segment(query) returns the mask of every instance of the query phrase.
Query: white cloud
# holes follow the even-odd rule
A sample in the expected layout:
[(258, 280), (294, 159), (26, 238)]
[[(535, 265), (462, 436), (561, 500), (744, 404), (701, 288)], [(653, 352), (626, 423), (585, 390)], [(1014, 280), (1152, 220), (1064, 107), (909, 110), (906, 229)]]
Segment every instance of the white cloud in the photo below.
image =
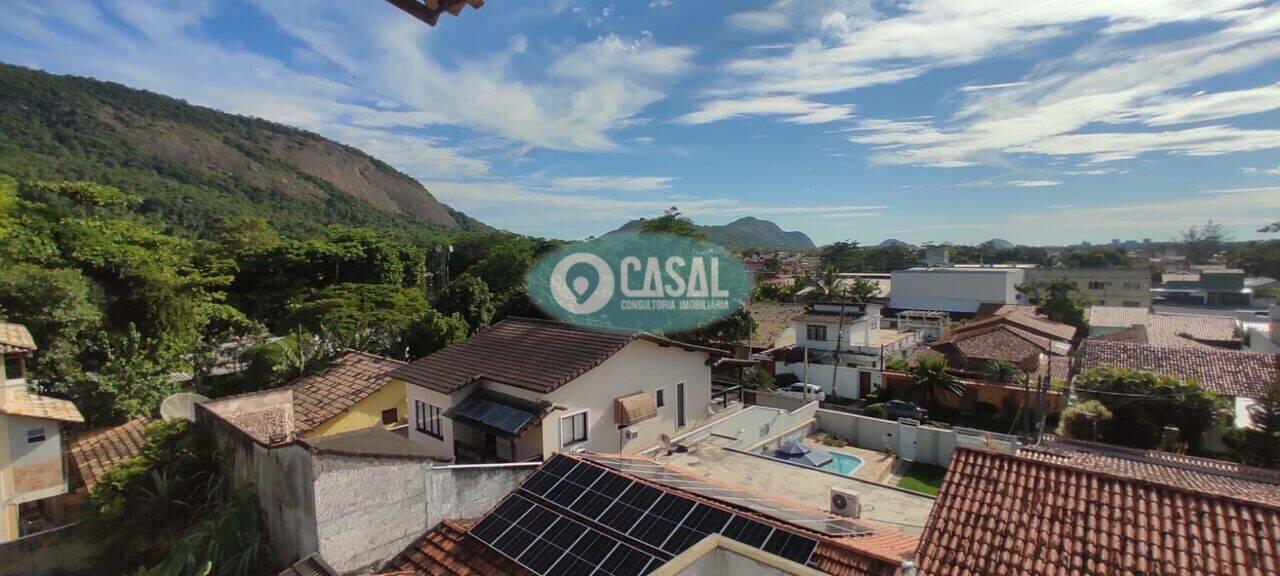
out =
[(732, 27), (742, 30), (759, 33), (770, 33), (784, 30), (789, 27), (789, 21), (785, 14), (777, 11), (746, 11), (730, 15), (727, 20)]
[(1016, 187), (1051, 187), (1061, 185), (1062, 182), (1054, 180), (1041, 179), (1039, 180), (1014, 180), (1007, 183), (1010, 185)]
[(1280, 166), (1271, 168), (1245, 167), (1241, 169), (1241, 173), (1248, 175), (1280, 175)]
[(552, 179), (550, 184), (553, 189), (564, 191), (619, 191), (628, 192), (669, 190), (676, 177), (658, 177), (652, 176), (640, 177), (618, 176), (579, 176), (577, 177), (563, 177)]
[(766, 96), (747, 99), (729, 99), (712, 101), (697, 111), (689, 113), (677, 118), (677, 122), (685, 124), (703, 124), (732, 118), (748, 116), (784, 116), (786, 121), (799, 124), (813, 124), (830, 122), (850, 117), (854, 109), (852, 105), (834, 105), (815, 102), (792, 96)]

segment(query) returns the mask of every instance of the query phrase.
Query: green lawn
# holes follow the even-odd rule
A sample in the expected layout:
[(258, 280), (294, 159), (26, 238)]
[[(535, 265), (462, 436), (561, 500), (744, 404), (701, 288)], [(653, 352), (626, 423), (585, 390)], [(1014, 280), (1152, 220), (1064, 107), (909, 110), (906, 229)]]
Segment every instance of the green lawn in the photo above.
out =
[(896, 486), (932, 496), (936, 496), (947, 469), (940, 467), (916, 463), (912, 463)]

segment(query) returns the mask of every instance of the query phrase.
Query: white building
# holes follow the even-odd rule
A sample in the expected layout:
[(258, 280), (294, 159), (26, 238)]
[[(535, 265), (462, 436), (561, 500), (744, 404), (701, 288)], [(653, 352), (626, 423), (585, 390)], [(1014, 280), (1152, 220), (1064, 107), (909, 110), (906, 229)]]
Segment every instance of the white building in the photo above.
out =
[(509, 318), (460, 343), (424, 357), (391, 373), (391, 378), (405, 382), (410, 421), (408, 437), (461, 460), (522, 461), (547, 458), (553, 453), (577, 449), (606, 453), (634, 453), (656, 445), (664, 434), (670, 436), (706, 422), (711, 415), (711, 364), (723, 351), (680, 343), (645, 334), (626, 335), (602, 333), (555, 321)]
[(975, 313), (982, 303), (1025, 304), (1027, 298), (1016, 289), (1025, 282), (1026, 269), (1009, 267), (917, 267), (892, 272), (892, 292), (890, 298), (890, 307), (899, 310), (926, 310), (968, 314)]
[(802, 314), (792, 320), (796, 337), (795, 345), (779, 353), (775, 366), (775, 374), (793, 374), (802, 381), (821, 386), (825, 393), (850, 398), (861, 398), (882, 385), (882, 371), (886, 362), (896, 358), (905, 358), (919, 341), (917, 333), (881, 329), (881, 307), (873, 304), (814, 303)]

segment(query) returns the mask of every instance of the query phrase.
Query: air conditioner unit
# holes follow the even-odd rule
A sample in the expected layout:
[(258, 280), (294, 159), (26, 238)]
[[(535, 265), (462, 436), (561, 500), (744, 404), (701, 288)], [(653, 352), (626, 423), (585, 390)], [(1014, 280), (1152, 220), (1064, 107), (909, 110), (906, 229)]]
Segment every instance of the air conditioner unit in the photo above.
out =
[(853, 518), (860, 518), (861, 509), (859, 492), (843, 488), (832, 486), (830, 490), (829, 500), (831, 513), (837, 515)]
[(629, 427), (625, 429), (624, 435), (627, 440), (631, 440), (637, 438), (639, 435), (639, 431), (634, 427)]

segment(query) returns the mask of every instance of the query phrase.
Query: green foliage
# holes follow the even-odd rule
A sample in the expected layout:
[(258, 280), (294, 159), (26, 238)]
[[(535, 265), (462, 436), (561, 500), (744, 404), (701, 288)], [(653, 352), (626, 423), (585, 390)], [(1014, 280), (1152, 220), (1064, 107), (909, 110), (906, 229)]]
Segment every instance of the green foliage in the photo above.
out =
[(1109, 426), (1113, 415), (1104, 404), (1096, 400), (1090, 400), (1072, 405), (1063, 412), (1057, 433), (1062, 436), (1075, 439), (1094, 441), (1098, 440), (1101, 432)]
[(0, 267), (0, 316), (8, 321), (25, 325), (32, 332), (39, 350), (29, 365), (29, 369), (50, 387), (82, 380), (84, 376), (81, 356), (87, 346), (101, 338), (104, 320), (101, 305), (101, 295), (96, 292), (94, 284), (78, 270), (66, 268), (44, 268), (36, 265), (21, 263)]
[(1180, 431), (1180, 440), (1193, 448), (1198, 446), (1205, 432), (1219, 419), (1224, 407), (1218, 396), (1207, 390), (1194, 380), (1185, 381), (1148, 372), (1115, 367), (1102, 367), (1086, 371), (1076, 377), (1075, 386), (1078, 392), (1103, 404), (1114, 416), (1108, 425), (1102, 428), (1101, 439), (1106, 442), (1142, 448), (1152, 448), (1158, 445), (1165, 426), (1176, 426)]
[(1110, 268), (1130, 266), (1131, 262), (1126, 251), (1118, 248), (1091, 248), (1093, 249), (1071, 252), (1062, 258), (1062, 267), (1069, 268)]
[(762, 283), (756, 286), (753, 291), (752, 299), (758, 301), (787, 302), (794, 302), (796, 297), (796, 293), (803, 287), (802, 284), (793, 280), (791, 283), (780, 283), (770, 282)]
[(690, 219), (679, 212), (678, 208), (673, 206), (665, 211), (664, 216), (644, 221), (641, 227), (642, 234), (662, 234), (681, 237), (696, 240), (704, 240), (706, 236)]
[(1006, 383), (1013, 382), (1022, 372), (1019, 366), (1012, 362), (1000, 360), (996, 360), (987, 363), (983, 371), (985, 376), (992, 381)]
[(468, 273), (481, 279), (493, 292), (504, 293), (523, 287), (526, 276), (534, 261), (534, 248), (530, 243), (512, 240), (490, 247), (485, 257), (467, 270)]
[(909, 372), (910, 368), (910, 365), (908, 360), (900, 358), (895, 358), (887, 361), (885, 365), (887, 369), (899, 372)]
[(1222, 250), (1225, 243), (1230, 239), (1225, 229), (1222, 225), (1209, 220), (1201, 227), (1193, 226), (1180, 234), (1180, 247), (1182, 252), (1191, 263), (1207, 263)]
[(492, 320), (496, 309), (495, 298), (487, 285), (483, 280), (469, 274), (462, 274), (451, 281), (439, 303), (441, 310), (447, 313), (459, 315), (468, 325), (472, 333), (488, 326)]
[(1032, 282), (1022, 285), (1017, 288), (1026, 294), (1030, 303), (1036, 306), (1036, 312), (1047, 317), (1051, 320), (1076, 327), (1078, 332), (1087, 333), (1089, 328), (1086, 318), (1086, 310), (1089, 305), (1089, 300), (1080, 289), (1077, 283), (1068, 279), (1056, 278), (1051, 280)]
[(916, 366), (911, 368), (910, 373), (913, 382), (907, 392), (915, 397), (922, 398), (924, 406), (931, 411), (936, 411), (938, 400), (945, 396), (962, 397), (964, 393), (964, 389), (947, 370), (948, 362), (945, 357), (935, 356), (925, 356), (918, 359)]
[(898, 483), (898, 487), (932, 496), (936, 496), (946, 475), (946, 469), (938, 466), (934, 466), (918, 463), (911, 463)]
[(259, 510), (251, 492), (234, 488), (230, 480), (221, 474), (213, 442), (189, 422), (179, 421), (155, 421), (146, 427), (141, 453), (110, 468), (90, 491), (88, 521), (105, 541), (104, 554), (94, 559), (95, 573), (121, 574), (137, 571), (144, 574), (183, 576), (200, 573), (205, 566), (210, 574), (234, 576), (267, 573), (275, 563), (269, 552)]
[(1235, 458), (1249, 465), (1280, 469), (1280, 382), (1273, 382), (1268, 384), (1263, 393), (1249, 409), (1253, 427), (1246, 429), (1232, 429), (1224, 438), (1224, 442)]
[(888, 419), (887, 409), (880, 403), (868, 405), (862, 412), (863, 415), (873, 418), (882, 419)]
[(755, 321), (744, 306), (740, 307), (724, 318), (708, 325), (692, 330), (672, 335), (671, 338), (677, 341), (708, 346), (723, 345), (748, 340), (749, 336), (755, 333), (757, 326)]
[(1232, 246), (1227, 252), (1227, 258), (1232, 266), (1241, 268), (1254, 275), (1267, 276), (1273, 278), (1280, 278), (1280, 240), (1266, 240), (1249, 242)]

